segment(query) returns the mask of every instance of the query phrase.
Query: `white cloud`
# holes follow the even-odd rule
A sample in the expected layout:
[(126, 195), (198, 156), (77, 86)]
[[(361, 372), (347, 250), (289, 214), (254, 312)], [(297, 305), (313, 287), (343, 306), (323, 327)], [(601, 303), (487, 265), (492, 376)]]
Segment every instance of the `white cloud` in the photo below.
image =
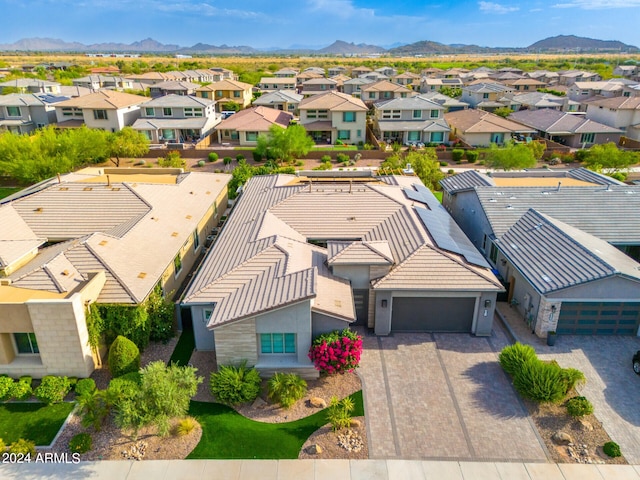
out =
[(533, 8), (528, 11), (530, 12), (539, 12), (544, 10), (541, 8)]
[(308, 0), (307, 3), (311, 12), (318, 12), (322, 14), (334, 16), (344, 19), (353, 18), (358, 18), (362, 19), (375, 17), (375, 11), (372, 9), (355, 7), (351, 0)]
[(507, 6), (495, 3), (494, 2), (480, 1), (478, 4), (481, 11), (487, 13), (504, 14), (517, 11), (519, 10), (519, 7)]
[(640, 7), (640, 0), (604, 0), (606, 1), (598, 0), (573, 0), (567, 3), (561, 3), (553, 5), (554, 8), (579, 8), (587, 10), (611, 9), (624, 8), (636, 8)]

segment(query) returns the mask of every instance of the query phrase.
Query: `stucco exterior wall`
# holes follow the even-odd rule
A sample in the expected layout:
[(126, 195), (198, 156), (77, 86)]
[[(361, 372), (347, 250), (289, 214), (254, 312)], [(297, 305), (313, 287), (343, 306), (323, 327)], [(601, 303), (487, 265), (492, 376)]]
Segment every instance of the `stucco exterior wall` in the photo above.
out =
[(322, 334), (331, 332), (335, 330), (342, 330), (349, 327), (349, 322), (315, 312), (312, 312), (312, 340)]
[(336, 265), (332, 267), (333, 274), (338, 277), (349, 280), (351, 284), (352, 289), (369, 289), (370, 273), (370, 267), (367, 265)]

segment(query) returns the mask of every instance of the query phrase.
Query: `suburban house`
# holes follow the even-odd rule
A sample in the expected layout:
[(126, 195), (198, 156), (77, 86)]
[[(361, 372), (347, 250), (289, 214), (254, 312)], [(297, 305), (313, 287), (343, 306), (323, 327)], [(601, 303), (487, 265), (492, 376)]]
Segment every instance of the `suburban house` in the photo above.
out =
[(558, 71), (558, 84), (568, 86), (572, 85), (576, 82), (593, 82), (602, 80), (602, 77), (597, 73), (578, 70), (568, 70), (564, 71)]
[(142, 105), (151, 99), (131, 94), (109, 90), (102, 90), (90, 94), (57, 103), (55, 106), (58, 128), (75, 128), (84, 124), (90, 128), (96, 128), (114, 132), (122, 130), (125, 126), (131, 126), (141, 115), (140, 109)]
[(387, 143), (399, 143), (403, 145), (421, 143), (425, 144), (432, 143), (448, 143), (450, 129), (444, 117), (445, 108), (437, 103), (418, 95), (413, 97), (388, 100), (374, 104), (373, 128), (379, 139)]
[(519, 106), (518, 110), (529, 110), (550, 109), (572, 113), (578, 113), (580, 109), (581, 104), (578, 102), (570, 100), (566, 97), (562, 97), (548, 93), (536, 92), (530, 92), (528, 93), (518, 93), (513, 95), (512, 100), (518, 104)]
[(216, 127), (219, 143), (236, 143), (243, 146), (255, 146), (259, 135), (262, 134), (267, 134), (272, 125), (277, 125), (286, 129), (293, 119), (293, 115), (291, 113), (263, 106), (258, 106), (242, 110), (220, 122)]
[(320, 77), (322, 78), (315, 78), (304, 81), (301, 85), (299, 92), (304, 97), (315, 95), (329, 91), (338, 91), (338, 81), (334, 80), (335, 79)]
[(451, 129), (452, 134), (468, 145), (473, 146), (488, 146), (492, 143), (498, 144), (502, 144), (513, 139), (518, 139), (530, 136), (536, 131), (532, 128), (526, 127), (521, 124), (486, 111), (473, 109), (469, 109), (445, 113), (444, 117)]
[(56, 122), (55, 103), (62, 101), (67, 100), (67, 97), (60, 97), (44, 94), (9, 94), (0, 96), (0, 132), (7, 131), (18, 134), (24, 134), (29, 133), (34, 130)]
[(355, 325), (367, 326), (378, 335), (407, 331), (464, 332), (480, 335), (490, 335), (497, 293), (504, 290), (483, 258), (467, 240), (431, 192), (414, 177), (365, 177), (362, 172), (351, 172), (339, 179), (334, 172), (314, 172), (315, 178), (300, 176), (255, 176), (247, 182), (223, 229), (182, 298), (182, 307), (190, 309), (197, 350), (215, 351), (217, 366), (245, 362), (263, 372), (290, 371), (312, 378), (319, 376), (307, 355), (313, 339), (322, 333)]
[(276, 91), (262, 95), (256, 99), (253, 103), (254, 106), (263, 106), (292, 113), (295, 115), (298, 111), (298, 106), (300, 102), (304, 97), (299, 94), (289, 90), (283, 90), (281, 91)]
[(308, 80), (324, 78), (324, 75), (312, 71), (306, 72), (306, 71), (296, 75), (296, 89), (299, 90), (302, 88), (302, 84)]
[(392, 82), (409, 87), (415, 89), (413, 90), (417, 90), (420, 88), (421, 76), (410, 72), (405, 72), (402, 74), (396, 75), (392, 77)]
[(181, 81), (175, 80), (170, 81), (160, 82), (150, 86), (149, 91), (152, 98), (156, 98), (167, 95), (180, 95), (185, 96), (190, 95), (194, 95), (196, 91), (201, 85), (182, 80)]
[(224, 110), (223, 105), (230, 102), (238, 104), (242, 110), (251, 105), (253, 86), (249, 84), (235, 80), (222, 80), (205, 86), (201, 86), (196, 89), (195, 95), (202, 98), (214, 100), (218, 102), (216, 107), (218, 112)]
[(332, 67), (329, 67), (327, 71), (328, 72), (328, 76), (331, 77), (338, 75), (346, 75), (348, 74), (348, 70), (346, 67), (342, 66), (336, 66)]
[(419, 90), (421, 93), (434, 92), (439, 92), (443, 87), (454, 88), (461, 88), (464, 86), (463, 81), (459, 78), (440, 78), (422, 77), (420, 81)]
[(623, 131), (625, 136), (636, 141), (640, 141), (640, 97), (616, 97), (590, 102), (587, 107), (586, 118), (590, 119), (609, 126)]
[(72, 80), (73, 85), (76, 86), (87, 88), (93, 91), (99, 90), (104, 88), (116, 90), (133, 89), (135, 83), (132, 79), (119, 76), (102, 75), (98, 74), (93, 74), (88, 76), (77, 78)]
[(462, 95), (460, 100), (469, 104), (474, 108), (492, 112), (496, 108), (508, 107), (513, 110), (517, 109), (517, 105), (511, 99), (515, 89), (499, 83), (486, 83), (484, 82), (476, 84), (466, 86), (462, 88)]
[(152, 144), (193, 144), (203, 142), (207, 144), (212, 143), (210, 138), (216, 125), (220, 122), (221, 118), (215, 109), (215, 101), (196, 97), (171, 94), (157, 98), (145, 103), (141, 110), (141, 117), (134, 122), (132, 128), (144, 134)]
[(238, 80), (238, 75), (231, 70), (225, 68), (219, 67), (212, 67), (209, 69), (213, 74), (213, 81), (230, 80)]
[(14, 377), (29, 375), (38, 378), (47, 375), (89, 376), (100, 361), (100, 354), (89, 347), (85, 314), (92, 303), (135, 305), (144, 302), (155, 288), (159, 287), (170, 296), (187, 280), (191, 269), (204, 252), (206, 239), (226, 208), (228, 175), (203, 173), (183, 173), (178, 169), (98, 169), (94, 168), (62, 176), (28, 188), (0, 202), (0, 222), (7, 227), (0, 231), (0, 372)]
[[(507, 285), (508, 299), (541, 337), (557, 322), (557, 329), (565, 333), (602, 333), (637, 334), (640, 318), (636, 279), (636, 290), (629, 290), (629, 273), (640, 258), (640, 218), (637, 214), (640, 203), (640, 186), (630, 186), (611, 178), (582, 168), (567, 170), (542, 170), (522, 172), (494, 172), (490, 177), (471, 170), (440, 181), (444, 190), (443, 204), (475, 246), (479, 248)], [(560, 301), (550, 318), (552, 301)], [(592, 267), (600, 263), (600, 273), (596, 274)], [(623, 257), (609, 248), (611, 244)]]
[(343, 93), (331, 91), (326, 93), (312, 96), (304, 99), (299, 103), (300, 121), (312, 138), (318, 143), (326, 143), (333, 144), (339, 141), (349, 144), (355, 144), (366, 141), (366, 114), (368, 109), (364, 103), (359, 99)]
[(606, 81), (574, 82), (568, 89), (567, 95), (571, 100), (578, 101), (587, 101), (593, 99), (593, 97), (602, 98), (608, 98), (622, 96), (624, 87), (628, 85), (632, 85), (636, 83), (626, 79), (612, 79)]
[(43, 80), (27, 78), (20, 78), (17, 79), (0, 83), (0, 94), (13, 93), (38, 93), (58, 95), (61, 93), (61, 83), (53, 82)]
[(368, 67), (364, 66), (358, 66), (360, 67), (355, 67), (351, 69), (351, 76), (354, 77), (359, 77), (362, 75), (364, 75), (372, 72), (372, 69)]
[(544, 83), (548, 86), (553, 86), (557, 84), (560, 75), (556, 72), (545, 70), (537, 70), (530, 72), (525, 72), (524, 75), (530, 78), (539, 80)]
[(460, 110), (464, 110), (469, 108), (469, 104), (466, 103), (438, 92), (428, 92), (426, 93), (422, 93), (419, 95), (423, 98), (430, 100), (439, 104), (445, 108), (445, 112), (451, 112)]
[(539, 137), (574, 148), (587, 148), (597, 144), (613, 142), (617, 144), (623, 131), (586, 118), (581, 116), (550, 109), (541, 109), (539, 110), (520, 110), (509, 115), (508, 119), (532, 128), (536, 130)]
[(640, 66), (636, 65), (617, 65), (613, 71), (613, 75), (620, 76), (640, 83)]
[(281, 78), (294, 78), (299, 72), (299, 70), (292, 68), (285, 67), (280, 69), (273, 73), (274, 77)]
[(273, 91), (284, 90), (296, 90), (296, 79), (292, 77), (262, 77), (260, 81), (257, 86), (258, 90), (262, 93), (268, 93)]
[(519, 92), (533, 92), (546, 87), (546, 83), (535, 79), (529, 78), (525, 78), (521, 77), (516, 79), (510, 80), (500, 80), (501, 83)]
[(342, 83), (341, 92), (361, 99), (361, 92), (363, 87), (370, 84), (374, 83), (373, 80), (365, 79), (367, 78), (358, 77), (347, 80)]
[(134, 81), (144, 85), (148, 87), (154, 84), (163, 82), (168, 81), (173, 81), (177, 80), (175, 75), (169, 74), (170, 73), (156, 72), (153, 71), (140, 74), (136, 74), (128, 75), (127, 78)]
[(387, 80), (382, 80), (361, 87), (361, 99), (368, 105), (370, 105), (381, 100), (386, 100), (398, 98), (404, 98), (412, 96), (416, 94), (414, 91), (402, 85), (395, 84)]

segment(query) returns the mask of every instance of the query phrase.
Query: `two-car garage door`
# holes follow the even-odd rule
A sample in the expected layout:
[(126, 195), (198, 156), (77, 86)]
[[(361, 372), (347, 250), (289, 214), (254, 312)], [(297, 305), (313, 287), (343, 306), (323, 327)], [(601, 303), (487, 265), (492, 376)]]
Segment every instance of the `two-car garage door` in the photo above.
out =
[(392, 313), (391, 330), (395, 332), (471, 332), (472, 329), (476, 298), (457, 298), (447, 297), (443, 298), (419, 297), (392, 297)]
[(640, 318), (640, 303), (636, 302), (563, 302), (561, 307), (560, 314), (556, 330), (560, 334), (611, 335), (637, 335)]

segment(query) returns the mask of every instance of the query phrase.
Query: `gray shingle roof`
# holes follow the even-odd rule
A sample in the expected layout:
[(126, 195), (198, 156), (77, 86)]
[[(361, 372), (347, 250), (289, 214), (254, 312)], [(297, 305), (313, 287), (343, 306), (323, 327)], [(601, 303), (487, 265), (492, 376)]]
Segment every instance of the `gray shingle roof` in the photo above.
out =
[(640, 280), (640, 265), (616, 248), (604, 241), (530, 208), (498, 241), (498, 247), (504, 254), (539, 292), (544, 294), (592, 281), (620, 274)]
[(613, 244), (640, 244), (640, 186), (612, 185), (611, 186), (550, 188), (532, 187), (475, 187), (478, 197), (496, 237), (500, 238), (515, 222), (531, 208), (562, 221)]

